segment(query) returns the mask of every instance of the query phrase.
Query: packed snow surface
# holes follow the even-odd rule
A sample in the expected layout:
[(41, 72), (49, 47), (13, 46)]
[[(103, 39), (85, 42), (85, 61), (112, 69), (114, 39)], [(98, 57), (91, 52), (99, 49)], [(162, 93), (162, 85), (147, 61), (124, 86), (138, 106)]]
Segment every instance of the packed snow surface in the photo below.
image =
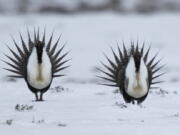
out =
[[(67, 76), (62, 78), (54, 79), (50, 90), (44, 96), (45, 102), (33, 102), (34, 96), (28, 89), (24, 80), (15, 80), (6, 78), (7, 73), (2, 68), (7, 66), (2, 62), (0, 62), (0, 119), (0, 134), (5, 135), (10, 135), (14, 134), (21, 135), (50, 135), (48, 134), (58, 135), (137, 135), (141, 134), (146, 135), (158, 134), (169, 135), (180, 135), (180, 77), (180, 64), (179, 60), (180, 54), (180, 32), (179, 28), (180, 20), (180, 15), (163, 14), (155, 15), (120, 15), (106, 12), (108, 13), (102, 13), (71, 15), (33, 15), (11, 16), (0, 16), (0, 39), (1, 43), (0, 50), (0, 59), (6, 59), (3, 53), (11, 55), (10, 51), (7, 48), (6, 44), (15, 49), (10, 34), (14, 37), (20, 45), (20, 40), (18, 32), (20, 31), (25, 39), (27, 39), (26, 27), (28, 27), (32, 35), (34, 27), (39, 27), (42, 34), (46, 26), (47, 40), (54, 30), (54, 43), (60, 34), (62, 34), (60, 46), (67, 42), (64, 52), (71, 50), (68, 58), (72, 59), (68, 64), (73, 65), (64, 72)], [(161, 64), (167, 64), (162, 71), (168, 73), (161, 78), (165, 83), (157, 85), (162, 89), (152, 89), (146, 100), (140, 105), (125, 104), (120, 93), (118, 93), (116, 88), (102, 86), (98, 85), (96, 76), (98, 73), (95, 67), (101, 67), (100, 61), (107, 62), (102, 53), (106, 53), (112, 59), (111, 46), (117, 51), (117, 41), (121, 48), (123, 40), (129, 48), (131, 41), (135, 41), (139, 40), (140, 46), (145, 40), (146, 46), (146, 50), (151, 44), (151, 57), (159, 52), (157, 60), (162, 58)]]

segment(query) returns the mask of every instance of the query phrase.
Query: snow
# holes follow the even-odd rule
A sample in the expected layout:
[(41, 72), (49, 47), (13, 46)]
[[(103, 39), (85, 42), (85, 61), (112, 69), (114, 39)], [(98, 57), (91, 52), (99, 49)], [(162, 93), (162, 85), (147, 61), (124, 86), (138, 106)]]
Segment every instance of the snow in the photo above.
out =
[[(180, 32), (178, 28), (180, 21), (180, 15), (176, 14), (161, 14), (144, 16), (142, 15), (119, 15), (108, 12), (105, 13), (98, 13), (90, 14), (90, 13), (75, 15), (32, 15), (10, 16), (0, 16), (0, 39), (1, 43), (0, 50), (0, 58), (5, 59), (3, 53), (10, 54), (5, 44), (14, 48), (13, 43), (9, 35), (12, 34), (19, 44), (21, 42), (17, 31), (21, 31), (23, 37), (27, 38), (26, 31), (27, 26), (32, 33), (34, 27), (40, 27), (42, 33), (45, 26), (46, 28), (48, 37), (54, 29), (56, 40), (61, 33), (62, 35), (61, 45), (67, 41), (68, 42), (64, 52), (71, 50), (68, 58), (73, 58), (69, 63), (71, 67), (64, 72), (68, 75), (64, 78), (54, 79), (50, 90), (44, 96), (45, 102), (33, 102), (34, 96), (28, 89), (24, 80), (9, 81), (5, 76), (9, 73), (0, 68), (0, 96), (0, 128), (1, 134), (6, 135), (16, 134), (21, 135), (41, 135), (39, 134), (48, 135), (52, 133), (55, 135), (68, 135), (72, 134), (77, 135), (119, 135), (124, 134), (129, 135), (133, 134), (135, 135), (142, 134), (146, 135), (159, 134), (170, 135), (168, 134), (178, 135), (180, 131), (179, 125), (180, 123), (180, 98), (179, 89), (180, 71), (179, 73), (180, 65), (178, 59), (180, 47), (179, 44), (180, 40), (179, 36)], [(152, 56), (159, 51), (159, 58), (163, 58), (162, 64), (167, 63), (164, 69), (167, 73), (162, 79), (167, 82), (159, 85), (162, 89), (151, 90), (151, 92), (141, 106), (125, 104), (120, 94), (114, 92), (116, 88), (101, 86), (96, 84), (96, 76), (98, 73), (95, 69), (96, 66), (100, 67), (100, 60), (106, 63), (103, 52), (112, 58), (110, 46), (116, 49), (116, 40), (120, 45), (123, 39), (128, 46), (131, 40), (138, 40), (141, 42), (146, 41), (146, 49), (151, 44), (152, 48), (151, 55)], [(29, 106), (33, 105), (33, 109), (19, 111), (15, 109), (16, 104)], [(0, 67), (5, 67), (4, 63), (0, 61)], [(62, 86), (58, 92), (58, 86)]]

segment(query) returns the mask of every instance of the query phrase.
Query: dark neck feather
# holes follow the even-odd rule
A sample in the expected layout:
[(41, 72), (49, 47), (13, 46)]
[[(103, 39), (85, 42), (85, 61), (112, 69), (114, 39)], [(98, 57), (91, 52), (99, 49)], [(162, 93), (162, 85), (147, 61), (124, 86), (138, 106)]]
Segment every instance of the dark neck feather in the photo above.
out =
[(43, 43), (39, 41), (38, 41), (36, 45), (37, 54), (38, 62), (40, 65), (42, 63), (42, 59), (43, 51)]
[(141, 56), (139, 55), (134, 55), (133, 58), (134, 56), (134, 60), (136, 69), (136, 73), (138, 73), (140, 69), (141, 60)]

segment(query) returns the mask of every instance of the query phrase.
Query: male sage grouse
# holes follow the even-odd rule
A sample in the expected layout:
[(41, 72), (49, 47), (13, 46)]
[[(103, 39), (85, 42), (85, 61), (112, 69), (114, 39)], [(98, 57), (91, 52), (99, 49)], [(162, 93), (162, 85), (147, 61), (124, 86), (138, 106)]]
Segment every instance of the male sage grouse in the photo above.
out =
[(141, 49), (140, 47), (139, 49), (138, 42), (136, 46), (134, 43), (131, 43), (131, 49), (127, 50), (123, 42), (123, 51), (121, 50), (119, 46), (118, 47), (118, 54), (116, 54), (114, 50), (111, 48), (115, 62), (111, 60), (105, 55), (109, 63), (109, 65), (107, 65), (101, 62), (103, 66), (108, 70), (106, 71), (98, 68), (98, 70), (104, 74), (106, 76), (97, 76), (103, 79), (107, 83), (100, 83), (107, 86), (110, 86), (119, 87), (121, 93), (126, 103), (135, 103), (135, 101), (139, 104), (145, 100), (148, 94), (149, 90), (154, 84), (161, 83), (161, 81), (154, 81), (158, 78), (164, 74), (157, 74), (158, 71), (162, 69), (163, 66), (158, 66), (160, 61), (160, 60), (155, 62), (155, 57), (156, 59), (157, 54), (148, 61), (148, 57), (150, 49), (150, 47), (144, 54), (144, 43)]
[(58, 77), (65, 76), (62, 74), (56, 74), (63, 70), (67, 68), (69, 66), (64, 66), (64, 64), (69, 60), (64, 60), (64, 57), (69, 53), (62, 54), (63, 46), (59, 49), (57, 49), (58, 44), (60, 39), (60, 37), (59, 36), (58, 40), (52, 45), (53, 32), (48, 41), (46, 44), (45, 33), (45, 29), (43, 34), (42, 39), (40, 39), (39, 28), (38, 31), (34, 30), (34, 37), (33, 41), (30, 35), (29, 31), (27, 31), (28, 37), (28, 43), (25, 42), (20, 33), (20, 35), (22, 47), (19, 46), (16, 41), (12, 38), (14, 43), (17, 50), (17, 52), (8, 46), (9, 49), (13, 56), (14, 57), (5, 54), (5, 55), (10, 61), (11, 62), (5, 61), (4, 61), (6, 64), (10, 66), (10, 68), (4, 68), (4, 69), (9, 71), (14, 74), (8, 76), (10, 77), (19, 78), (24, 78), (26, 82), (28, 87), (31, 91), (31, 92), (35, 94), (36, 100), (37, 101), (43, 101), (43, 95), (49, 88), (52, 82), (53, 78)]

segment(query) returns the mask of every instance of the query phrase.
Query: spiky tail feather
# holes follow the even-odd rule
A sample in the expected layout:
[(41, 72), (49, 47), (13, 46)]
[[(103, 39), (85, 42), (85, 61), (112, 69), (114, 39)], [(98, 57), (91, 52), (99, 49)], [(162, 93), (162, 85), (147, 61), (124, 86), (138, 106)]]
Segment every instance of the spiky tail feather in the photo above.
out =
[[(21, 41), (21, 47), (19, 47), (19, 46), (13, 37), (11, 36), (13, 41), (16, 48), (16, 51), (12, 50), (7, 44), (8, 49), (9, 49), (13, 56), (10, 56), (6, 54), (4, 54), (10, 61), (10, 62), (2, 60), (4, 62), (10, 67), (8, 68), (3, 68), (6, 70), (12, 73), (13, 73), (13, 75), (9, 75), (9, 77), (20, 78), (26, 78), (26, 66), (30, 55), (37, 42), (40, 41), (44, 44), (46, 44), (45, 41), (45, 33), (46, 33), (44, 29), (44, 32), (42, 40), (40, 38), (39, 29), (38, 27), (37, 33), (35, 29), (34, 30), (34, 42), (32, 39), (29, 31), (27, 28), (28, 42), (29, 43), (25, 43), (25, 42), (21, 34), (22, 33), (19, 33)], [(56, 44), (52, 45), (53, 34), (53, 32), (47, 44), (46, 49), (47, 52), (50, 58), (52, 65), (52, 69), (53, 77), (58, 77), (65, 76), (62, 74), (56, 74), (63, 70), (69, 67), (70, 66), (63, 66), (71, 59), (65, 60), (64, 59), (68, 54), (69, 52), (62, 54), (62, 52), (65, 46), (65, 43), (57, 52), (57, 46), (59, 42), (61, 35), (55, 43)], [(51, 47), (52, 46), (52, 49)]]
[(132, 43), (131, 41), (131, 49), (128, 51), (126, 48), (124, 42), (123, 45), (123, 50), (122, 52), (118, 44), (117, 46), (118, 54), (116, 54), (114, 50), (111, 48), (112, 53), (114, 57), (115, 62), (114, 62), (111, 60), (104, 54), (109, 64), (110, 65), (107, 65), (102, 62), (101, 63), (103, 66), (107, 71), (103, 70), (104, 69), (97, 68), (101, 73), (105, 75), (106, 76), (96, 76), (98, 77), (105, 81), (104, 83), (100, 83), (100, 84), (108, 86), (121, 87), (123, 86), (124, 80), (125, 77), (123, 73), (120, 72), (125, 72), (126, 65), (128, 64), (128, 61), (131, 55), (139, 55), (143, 58), (148, 70), (148, 76), (149, 88), (154, 88), (153, 85), (163, 82), (164, 81), (157, 81), (155, 80), (159, 78), (166, 73), (157, 73), (165, 66), (159, 66), (159, 64), (161, 60), (159, 60), (155, 62), (155, 58), (157, 57), (157, 54), (152, 58), (148, 61), (149, 51), (150, 53), (150, 46), (144, 54), (144, 47), (145, 43), (143, 43), (141, 50), (139, 47), (139, 43), (137, 42), (136, 46), (133, 41)]

